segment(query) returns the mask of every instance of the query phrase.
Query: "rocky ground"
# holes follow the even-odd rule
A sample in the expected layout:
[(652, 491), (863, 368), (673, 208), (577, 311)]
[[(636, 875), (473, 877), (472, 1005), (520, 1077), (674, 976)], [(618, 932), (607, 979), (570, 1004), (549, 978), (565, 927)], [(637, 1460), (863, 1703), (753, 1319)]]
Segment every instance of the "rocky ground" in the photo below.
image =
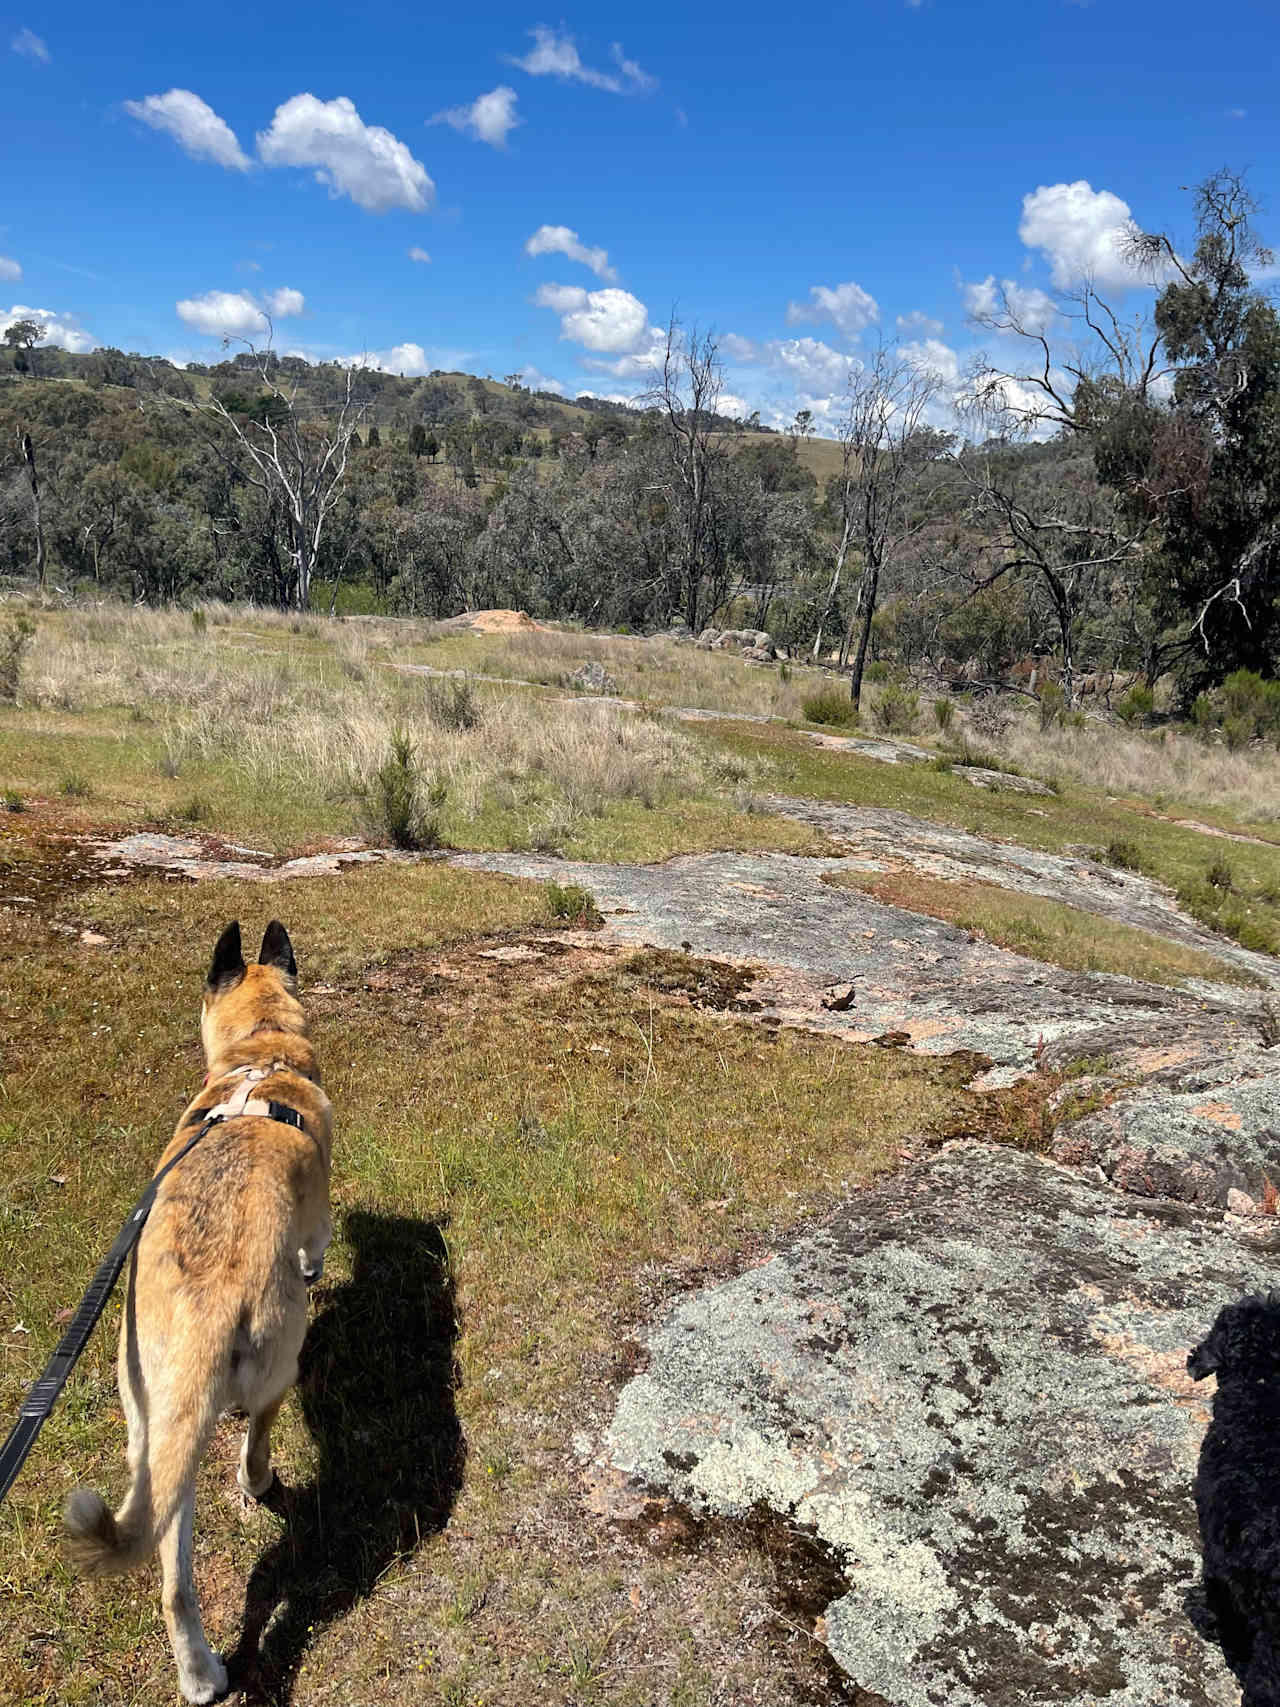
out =
[[(585, 886), (605, 916), (593, 948), (676, 948), (750, 973), (738, 1007), (761, 1023), (801, 1025), (850, 1041), (975, 1056), (974, 1087), (995, 1090), (1045, 1069), (1077, 1064), (1047, 1157), (969, 1141), (918, 1161), (746, 1273), (678, 1301), (656, 1322), (606, 1433), (580, 1442), (593, 1521), (677, 1506), (733, 1522), (767, 1512), (812, 1534), (844, 1582), (818, 1626), (853, 1699), (909, 1707), (1007, 1707), (1029, 1701), (1227, 1707), (1237, 1688), (1196, 1624), (1197, 1542), (1190, 1484), (1211, 1398), (1186, 1378), (1185, 1356), (1226, 1300), (1271, 1283), (1280, 1246), (1280, 1052), (1259, 1020), (1261, 990), (1201, 981), (1181, 989), (1030, 961), (956, 927), (828, 881), (837, 869), (973, 879), (1060, 902), (1216, 956), (1275, 991), (1280, 964), (1202, 930), (1157, 883), (1079, 855), (1037, 853), (887, 811), (774, 798), (767, 809), (818, 826), (843, 852), (827, 858), (721, 853), (628, 867), (505, 853), (453, 855), (456, 865)], [(75, 858), (110, 876), (156, 867), (186, 878), (300, 876), (386, 855), (354, 843), (287, 864), (205, 839), (139, 835), (77, 848)], [(899, 743), (858, 741), (859, 750), (894, 764), (916, 757)], [(984, 772), (976, 786), (1016, 786), (1018, 780)]]

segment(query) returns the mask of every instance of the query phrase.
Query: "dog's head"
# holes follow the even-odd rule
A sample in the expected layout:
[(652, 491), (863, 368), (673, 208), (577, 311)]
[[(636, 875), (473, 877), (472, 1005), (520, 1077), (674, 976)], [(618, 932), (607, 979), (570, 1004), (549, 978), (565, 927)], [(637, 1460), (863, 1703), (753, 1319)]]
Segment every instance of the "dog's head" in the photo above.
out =
[(1214, 1372), (1221, 1383), (1232, 1379), (1246, 1381), (1280, 1381), (1280, 1293), (1273, 1292), (1266, 1296), (1248, 1295), (1222, 1309), (1206, 1339), (1192, 1350), (1187, 1361), (1187, 1370), (1196, 1381)]
[(258, 1030), (299, 1033), (304, 1030), (303, 1012), (297, 998), (297, 963), (286, 928), (274, 919), (266, 928), (257, 963), (247, 966), (243, 956), (239, 921), (229, 924), (217, 941), (206, 983), (201, 1013), (201, 1033), (207, 1061), (211, 1064), (220, 1055)]

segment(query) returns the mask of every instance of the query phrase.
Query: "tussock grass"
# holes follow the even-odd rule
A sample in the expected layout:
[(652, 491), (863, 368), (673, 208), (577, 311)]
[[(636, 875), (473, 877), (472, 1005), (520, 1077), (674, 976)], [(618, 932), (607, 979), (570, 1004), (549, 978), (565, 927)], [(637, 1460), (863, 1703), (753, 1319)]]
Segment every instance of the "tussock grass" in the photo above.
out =
[(1175, 728), (1145, 732), (1088, 719), (1080, 726), (1039, 728), (1031, 717), (1012, 721), (998, 744), (1000, 752), (1025, 774), (1056, 777), (1109, 795), (1153, 801), (1166, 811), (1175, 805), (1194, 812), (1220, 814), (1247, 825), (1280, 824), (1280, 751), (1269, 745), (1233, 752)]
[(933, 879), (916, 872), (889, 873), (833, 872), (825, 879), (834, 886), (861, 889), (888, 903), (946, 921), (1012, 951), (1068, 970), (1102, 972), (1178, 987), (1190, 978), (1256, 987), (1260, 981), (1225, 960), (1052, 899), (1011, 891), (983, 882)]
[[(282, 839), (289, 840), (309, 816), (314, 833), (352, 828), (356, 803), (374, 788), (397, 730), (410, 738), (419, 770), (439, 785), (447, 802), (437, 825), (442, 839), (483, 842), (526, 846), (550, 825), (550, 839), (562, 847), (619, 804), (650, 811), (662, 804), (713, 791), (718, 782), (697, 745), (676, 724), (612, 707), (467, 684), (454, 687), (382, 667), (378, 641), (358, 626), (206, 609), (208, 620), (198, 632), (180, 612), (102, 610), (61, 614), (42, 620), (28, 664), (28, 692), (38, 712), (26, 728), (56, 722), (66, 742), (60, 776), (73, 766), (101, 794), (100, 778), (76, 751), (80, 738), (114, 734), (121, 745), (99, 755), (99, 769), (141, 745), (154, 750), (156, 814), (173, 804), (169, 781), (191, 794), (193, 781), (212, 800), (218, 821), (232, 832), (282, 814)], [(1, 732), (17, 739), (19, 726)]]

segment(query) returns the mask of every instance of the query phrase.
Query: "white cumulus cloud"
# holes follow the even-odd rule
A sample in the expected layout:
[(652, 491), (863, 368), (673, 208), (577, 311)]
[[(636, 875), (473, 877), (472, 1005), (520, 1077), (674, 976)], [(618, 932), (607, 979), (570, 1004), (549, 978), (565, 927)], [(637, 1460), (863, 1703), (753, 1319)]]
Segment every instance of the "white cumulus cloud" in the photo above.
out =
[(532, 391), (545, 391), (564, 396), (566, 388), (561, 381), (545, 374), (535, 366), (530, 365), (519, 370), (519, 376), (523, 386)]
[(1137, 271), (1123, 260), (1122, 241), (1136, 229), (1128, 204), (1108, 190), (1095, 191), (1086, 180), (1039, 187), (1024, 197), (1018, 235), (1027, 247), (1041, 251), (1050, 264), (1053, 283), (1063, 289), (1087, 279), (1103, 287), (1123, 288), (1141, 282)]
[(940, 335), (943, 330), (943, 322), (918, 311), (896, 316), (896, 328), (901, 333), (910, 333), (925, 337), (935, 337)]
[(50, 62), (52, 57), (44, 40), (29, 28), (23, 26), (12, 38), (10, 43), (11, 51), (38, 63), (46, 64)]
[(7, 281), (16, 281), (21, 279), (23, 270), (20, 264), (14, 259), (4, 256), (0, 256), (0, 280)]
[(627, 291), (614, 287), (591, 291), (579, 287), (548, 284), (539, 288), (533, 300), (537, 306), (548, 307), (561, 316), (561, 337), (580, 344), (593, 352), (622, 353), (635, 351), (649, 332), (647, 309), (641, 301)]
[(870, 324), (879, 320), (879, 308), (874, 298), (855, 282), (849, 281), (832, 287), (817, 285), (810, 287), (810, 303), (788, 303), (786, 318), (788, 324), (829, 320), (848, 337), (855, 337)]
[(210, 160), (226, 168), (249, 170), (251, 163), (230, 127), (203, 99), (190, 90), (174, 88), (164, 94), (150, 95), (139, 101), (124, 101), (124, 107), (131, 115), (154, 129), (171, 135), (191, 158)]
[(425, 212), (434, 198), (435, 186), (429, 174), (404, 143), (383, 127), (365, 124), (351, 99), (341, 96), (325, 103), (308, 92), (294, 96), (278, 107), (268, 130), (257, 134), (258, 155), (265, 165), (311, 167), (317, 181), (327, 186), (333, 196), (344, 195), (368, 211), (381, 212), (394, 208)]
[(413, 246), (408, 251), (408, 256), (414, 263), (428, 264), (432, 261), (430, 254), (419, 246)]
[(285, 286), (258, 300), (245, 291), (237, 292), (211, 290), (198, 297), (178, 301), (175, 306), (178, 317), (192, 329), (205, 335), (232, 338), (260, 337), (270, 332), (270, 319), (279, 319), (301, 314), (305, 305), (303, 293)]
[(620, 43), (611, 44), (611, 57), (616, 68), (614, 72), (601, 71), (584, 64), (572, 36), (540, 25), (531, 32), (535, 46), (523, 57), (507, 56), (507, 62), (533, 76), (552, 75), (563, 81), (573, 81), (618, 94), (645, 92), (657, 87), (657, 81), (633, 60), (627, 58)]
[(616, 269), (609, 264), (607, 251), (602, 247), (589, 247), (582, 243), (577, 232), (563, 225), (555, 226), (544, 224), (528, 239), (524, 247), (526, 255), (533, 257), (554, 253), (558, 253), (587, 267), (603, 280), (612, 281), (617, 277)]
[(75, 354), (86, 353), (97, 346), (98, 341), (81, 326), (74, 315), (57, 313), (49, 310), (16, 304), (6, 312), (0, 309), (0, 339), (11, 324), (21, 320), (35, 321), (43, 330), (42, 344), (47, 347), (57, 347)]
[(802, 387), (809, 391), (821, 391), (844, 387), (847, 380), (851, 362), (850, 356), (815, 338), (775, 339), (759, 342), (728, 333), (720, 341), (722, 351), (731, 362), (765, 368), (775, 378), (791, 386)]
[(904, 343), (901, 347), (902, 354), (920, 374), (934, 377), (945, 387), (952, 390), (959, 385), (961, 376), (960, 358), (956, 351), (937, 338)]
[(661, 367), (667, 344), (667, 333), (664, 329), (648, 326), (637, 349), (613, 358), (590, 356), (582, 357), (582, 366), (592, 371), (607, 374), (619, 379), (642, 379), (648, 382), (654, 381)]
[(962, 285), (962, 297), (966, 312), (975, 319), (984, 319), (1001, 314), (1006, 308), (1026, 331), (1036, 334), (1046, 330), (1059, 313), (1058, 307), (1049, 295), (1037, 287), (1023, 286), (1010, 279), (997, 280), (992, 274), (984, 280)]
[(517, 92), (505, 84), (477, 97), (471, 104), (447, 109), (435, 114), (428, 124), (444, 123), (461, 132), (497, 148), (504, 148), (510, 131), (523, 122), (516, 113)]

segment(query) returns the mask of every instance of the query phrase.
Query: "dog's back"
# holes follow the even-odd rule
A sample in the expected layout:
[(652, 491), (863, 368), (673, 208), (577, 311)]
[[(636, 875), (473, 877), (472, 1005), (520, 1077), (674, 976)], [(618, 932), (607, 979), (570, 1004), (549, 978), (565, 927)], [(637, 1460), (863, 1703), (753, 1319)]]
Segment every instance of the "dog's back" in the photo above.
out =
[(306, 1286), (319, 1274), (330, 1231), (328, 1197), (332, 1110), (316, 1079), (314, 1055), (292, 987), (296, 968), (283, 926), (268, 929), (259, 965), (244, 966), (237, 927), (229, 927), (215, 952), (201, 1021), (209, 1074), (161, 1159), (161, 1167), (213, 1116), (216, 1122), (161, 1185), (129, 1270), (118, 1357), (118, 1382), (129, 1427), (130, 1490), (116, 1514), (90, 1489), (73, 1493), (65, 1514), (69, 1554), (79, 1569), (95, 1576), (130, 1569), (160, 1545), (165, 1569), (165, 1610), (184, 1694), (193, 1701), (212, 1699), (226, 1678), (203, 1639), (189, 1566), (194, 1474), (218, 1413), (232, 1406), (250, 1415), (238, 1478), (245, 1495), (260, 1496), (270, 1484), (269, 1429), (280, 1402), (294, 1381), (307, 1318)]

